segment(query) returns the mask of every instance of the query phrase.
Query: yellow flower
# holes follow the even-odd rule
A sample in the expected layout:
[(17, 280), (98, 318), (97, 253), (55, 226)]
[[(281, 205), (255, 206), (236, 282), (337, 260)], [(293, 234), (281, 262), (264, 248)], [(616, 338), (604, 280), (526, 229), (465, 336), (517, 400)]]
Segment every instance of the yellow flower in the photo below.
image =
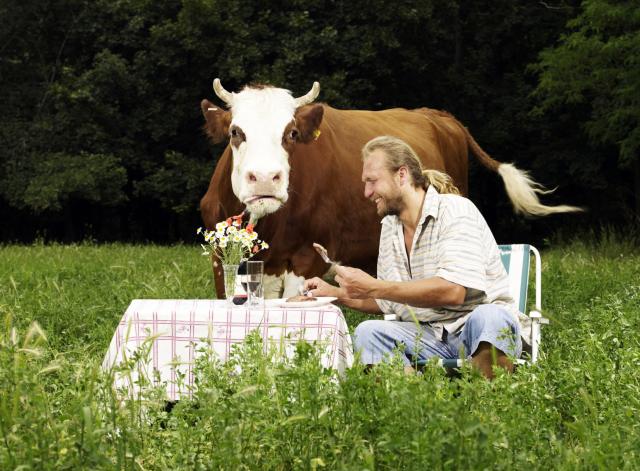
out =
[(205, 244), (201, 244), (202, 250), (202, 255), (208, 256), (215, 254), (223, 261), (234, 261), (239, 257), (240, 261), (249, 259), (259, 251), (269, 247), (267, 243), (259, 239), (258, 233), (253, 230), (254, 226), (248, 225), (249, 230), (243, 226), (241, 218), (233, 218), (220, 222), (215, 225), (215, 230), (208, 231), (200, 226), (195, 233), (202, 234)]

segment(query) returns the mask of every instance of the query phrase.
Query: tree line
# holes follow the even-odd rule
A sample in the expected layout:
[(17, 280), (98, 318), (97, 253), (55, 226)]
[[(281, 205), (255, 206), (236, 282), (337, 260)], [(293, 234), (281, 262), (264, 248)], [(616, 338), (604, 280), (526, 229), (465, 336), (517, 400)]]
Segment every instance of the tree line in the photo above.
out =
[(640, 5), (614, 0), (485, 1), (443, 0), (309, 0), (303, 1), (131, 0), (0, 0), (0, 197), (0, 241), (30, 241), (37, 237), (69, 241), (86, 239), (166, 242), (193, 241), (195, 228), (201, 225), (198, 206), (223, 147), (210, 146), (202, 131), (201, 99), (213, 99), (212, 79), (218, 76), (229, 91), (253, 82), (273, 84), (301, 95), (317, 80), (322, 88), (319, 100), (340, 108), (376, 109), (425, 106), (450, 111), (465, 124), (482, 147), (497, 160), (515, 163), (546, 186), (559, 189), (543, 201), (585, 206), (586, 214), (530, 220), (513, 215), (499, 178), (471, 162), (470, 195), (483, 212), (500, 241), (538, 241), (554, 232), (605, 224), (626, 226), (637, 220), (640, 203)]

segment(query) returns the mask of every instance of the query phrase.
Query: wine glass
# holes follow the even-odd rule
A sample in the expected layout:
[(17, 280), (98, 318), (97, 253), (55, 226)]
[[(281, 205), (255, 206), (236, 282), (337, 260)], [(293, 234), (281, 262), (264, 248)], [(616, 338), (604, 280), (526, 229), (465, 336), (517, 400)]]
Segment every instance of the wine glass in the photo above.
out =
[(247, 282), (248, 304), (249, 306), (258, 307), (262, 306), (264, 302), (264, 292), (263, 283), (264, 265), (264, 261), (247, 261)]

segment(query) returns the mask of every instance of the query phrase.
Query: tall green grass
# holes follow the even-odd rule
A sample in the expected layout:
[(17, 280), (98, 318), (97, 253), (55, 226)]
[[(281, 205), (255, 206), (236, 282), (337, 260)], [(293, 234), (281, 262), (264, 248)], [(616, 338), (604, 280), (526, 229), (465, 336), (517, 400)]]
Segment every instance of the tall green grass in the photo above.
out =
[[(355, 367), (341, 377), (319, 366), (314, 346), (299, 344), (295, 358), (273, 362), (276, 351), (264, 356), (259, 339), (252, 337), (224, 365), (203, 356), (198, 366), (198, 388), (191, 400), (183, 400), (168, 414), (160, 390), (129, 401), (110, 387), (110, 378), (98, 368), (114, 330), (131, 298), (208, 298), (214, 293), (208, 264), (193, 246), (164, 247), (117, 245), (45, 245), (0, 247), (0, 393), (0, 469), (290, 469), (561, 468), (638, 468), (640, 452), (640, 251), (632, 239), (609, 235), (598, 240), (575, 241), (543, 250), (543, 311), (553, 322), (544, 329), (543, 354), (537, 366), (520, 368), (514, 375), (501, 374), (490, 384), (468, 369), (458, 379), (450, 379), (438, 367), (427, 367), (422, 376), (405, 376), (399, 364), (385, 365), (368, 374)], [(349, 311), (346, 318), (353, 328), (365, 315)]]

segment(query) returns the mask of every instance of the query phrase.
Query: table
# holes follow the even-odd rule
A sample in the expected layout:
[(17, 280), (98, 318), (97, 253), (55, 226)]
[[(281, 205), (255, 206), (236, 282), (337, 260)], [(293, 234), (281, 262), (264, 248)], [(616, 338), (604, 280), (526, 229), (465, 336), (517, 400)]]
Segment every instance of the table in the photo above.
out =
[[(149, 354), (144, 358), (138, 359), (138, 371), (143, 371), (148, 378), (153, 378), (156, 369), (162, 384), (166, 382), (167, 400), (176, 400), (185, 395), (189, 395), (193, 384), (193, 366), (199, 350), (209, 342), (216, 356), (222, 361), (228, 359), (233, 344), (241, 343), (251, 330), (258, 329), (264, 341), (286, 344), (286, 353), (292, 355), (294, 344), (302, 338), (310, 342), (322, 340), (325, 344), (321, 359), (323, 366), (335, 368), (339, 373), (351, 366), (353, 361), (353, 348), (344, 316), (337, 306), (330, 304), (308, 308), (278, 307), (268, 300), (263, 308), (228, 307), (225, 300), (168, 300), (136, 299), (131, 302), (117, 327), (102, 365), (103, 370), (108, 371), (135, 355), (143, 344), (149, 348)], [(139, 392), (137, 373), (119, 374), (116, 370), (114, 380), (116, 388), (125, 388), (132, 394)], [(179, 387), (178, 381), (184, 382), (183, 387)]]

